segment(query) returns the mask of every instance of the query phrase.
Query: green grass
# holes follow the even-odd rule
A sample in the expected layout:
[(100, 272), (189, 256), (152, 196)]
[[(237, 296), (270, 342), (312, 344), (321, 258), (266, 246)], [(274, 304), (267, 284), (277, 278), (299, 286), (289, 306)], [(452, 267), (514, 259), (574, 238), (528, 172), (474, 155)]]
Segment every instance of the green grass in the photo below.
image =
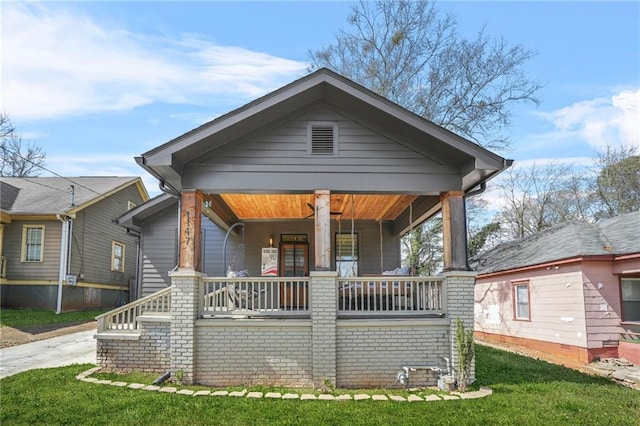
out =
[(44, 425), (57, 424), (80, 425), (321, 425), (520, 425), (637, 425), (640, 412), (640, 392), (614, 383), (604, 378), (594, 377), (544, 362), (489, 348), (478, 346), (477, 351), (477, 373), (479, 385), (492, 387), (494, 395), (481, 399), (416, 403), (365, 401), (292, 401), (222, 397), (195, 397), (146, 391), (80, 382), (74, 376), (92, 366), (86, 365), (30, 371), (0, 380), (0, 425)]
[(69, 323), (80, 323), (94, 321), (95, 317), (105, 312), (104, 310), (98, 310), (69, 312), (57, 314), (53, 311), (46, 310), (24, 309), (16, 309), (2, 308), (0, 311), (0, 326), (17, 327), (32, 326), (49, 325)]

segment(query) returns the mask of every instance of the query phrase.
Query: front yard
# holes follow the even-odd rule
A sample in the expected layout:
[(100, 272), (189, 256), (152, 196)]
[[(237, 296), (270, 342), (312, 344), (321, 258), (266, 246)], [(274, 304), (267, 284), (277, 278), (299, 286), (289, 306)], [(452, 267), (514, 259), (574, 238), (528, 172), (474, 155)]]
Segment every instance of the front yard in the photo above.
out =
[(26, 424), (139, 425), (195, 425), (199, 424), (250, 425), (276, 424), (283, 425), (389, 425), (415, 425), (419, 424), (446, 425), (512, 424), (527, 425), (637, 425), (640, 409), (640, 392), (614, 383), (604, 378), (591, 376), (562, 367), (491, 348), (477, 346), (477, 367), (478, 385), (491, 387), (495, 394), (481, 399), (431, 402), (329, 401), (298, 401), (220, 397), (197, 397), (146, 391), (80, 382), (74, 377), (92, 366), (86, 365), (31, 371), (0, 380), (1, 404), (0, 423), (4, 425)]

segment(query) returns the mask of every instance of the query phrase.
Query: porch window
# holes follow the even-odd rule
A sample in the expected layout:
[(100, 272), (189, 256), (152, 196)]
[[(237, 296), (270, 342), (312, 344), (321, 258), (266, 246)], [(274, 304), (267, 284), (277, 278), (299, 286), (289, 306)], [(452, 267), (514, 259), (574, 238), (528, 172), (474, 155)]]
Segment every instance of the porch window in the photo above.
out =
[(622, 321), (640, 321), (640, 278), (624, 278), (621, 280), (622, 298)]
[(44, 235), (45, 225), (26, 225), (23, 227), (22, 250), (22, 262), (43, 262), (43, 251)]
[(514, 314), (514, 318), (517, 320), (530, 320), (530, 311), (529, 288), (529, 282), (520, 282), (513, 284), (513, 292)]
[(358, 251), (358, 233), (337, 233), (335, 243), (336, 264), (336, 268), (339, 277), (355, 277), (359, 275), (358, 266), (358, 260), (359, 256)]
[(111, 266), (111, 270), (117, 272), (124, 272), (124, 267), (125, 245), (123, 244), (112, 240), (112, 253)]

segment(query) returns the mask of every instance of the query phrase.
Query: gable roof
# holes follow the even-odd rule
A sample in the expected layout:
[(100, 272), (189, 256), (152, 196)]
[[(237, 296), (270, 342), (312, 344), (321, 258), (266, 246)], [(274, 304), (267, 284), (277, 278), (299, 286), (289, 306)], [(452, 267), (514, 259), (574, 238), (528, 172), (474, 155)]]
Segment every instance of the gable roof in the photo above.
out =
[(640, 253), (640, 211), (638, 211), (599, 221), (595, 223), (589, 223), (574, 221), (561, 224), (529, 236), (500, 245), (471, 259), (470, 264), (481, 274), (486, 274), (510, 270), (578, 257), (606, 255), (620, 255)]
[[(3, 212), (12, 215), (33, 215), (74, 214), (79, 211), (98, 201), (131, 185), (136, 185), (144, 201), (148, 199), (147, 191), (139, 177), (113, 177), (98, 176), (94, 177), (1, 177), (0, 198)], [(71, 190), (73, 184), (73, 206)]]
[(135, 161), (164, 184), (177, 191), (182, 189), (181, 179), (185, 165), (213, 150), (238, 141), (259, 129), (277, 122), (287, 116), (321, 102), (325, 102), (342, 111), (367, 117), (367, 121), (385, 129), (393, 129), (401, 135), (402, 143), (410, 144), (412, 149), (426, 153), (447, 162), (461, 170), (462, 188), (457, 189), (471, 190), (510, 165), (507, 160), (415, 114), (360, 85), (330, 70), (323, 68), (222, 116), (137, 157)]

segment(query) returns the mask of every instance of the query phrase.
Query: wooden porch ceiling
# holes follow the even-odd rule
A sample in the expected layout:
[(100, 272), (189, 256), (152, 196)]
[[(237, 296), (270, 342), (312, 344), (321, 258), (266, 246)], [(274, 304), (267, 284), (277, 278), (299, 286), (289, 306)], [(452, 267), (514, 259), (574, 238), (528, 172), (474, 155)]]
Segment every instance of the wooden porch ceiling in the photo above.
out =
[[(233, 212), (239, 220), (282, 220), (303, 219), (312, 214), (313, 211), (308, 204), (314, 205), (314, 194), (221, 194), (220, 197)], [(331, 194), (331, 212), (341, 212), (341, 214), (332, 214), (332, 218), (364, 220), (394, 220), (418, 197), (414, 195)]]

